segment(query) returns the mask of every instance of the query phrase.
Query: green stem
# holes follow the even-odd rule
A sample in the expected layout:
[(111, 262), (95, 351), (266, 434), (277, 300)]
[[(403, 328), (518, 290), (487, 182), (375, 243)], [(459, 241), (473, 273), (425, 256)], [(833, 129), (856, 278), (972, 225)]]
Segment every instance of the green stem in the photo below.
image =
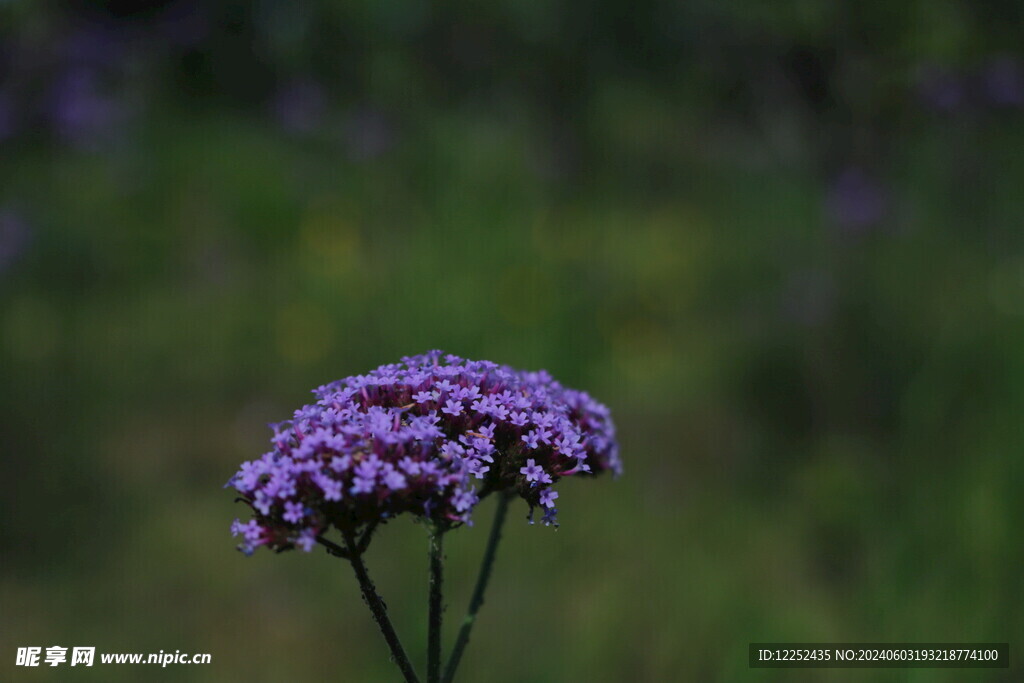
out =
[(431, 530), (429, 538), (429, 607), (428, 656), (427, 677), (428, 683), (440, 683), (441, 638), (443, 603), (442, 591), (443, 583), (443, 530), (435, 526)]
[(458, 633), (455, 644), (446, 665), (442, 681), (446, 683), (451, 683), (465, 648), (468, 643), (471, 631), (478, 612), (484, 601), (484, 594), (488, 584), (508, 507), (510, 501), (514, 494), (508, 491), (502, 492), (499, 496), (494, 518), (474, 590), (471, 598), (467, 615)]
[(404, 650), (387, 614), (387, 609), (374, 584), (370, 578), (354, 535), (350, 532), (343, 532), (346, 548), (347, 557), (354, 570), (361, 589), (364, 600), (367, 604), (391, 651), (393, 659), (402, 672), (407, 683), (420, 683), (407, 655)]

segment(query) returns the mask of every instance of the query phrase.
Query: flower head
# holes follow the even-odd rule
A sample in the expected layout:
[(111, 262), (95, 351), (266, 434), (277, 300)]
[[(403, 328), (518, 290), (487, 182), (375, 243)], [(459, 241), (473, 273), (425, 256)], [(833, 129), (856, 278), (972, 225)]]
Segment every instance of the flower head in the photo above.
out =
[(488, 361), (473, 361), (433, 351), (380, 367), (370, 373), (350, 377), (315, 388), (316, 401), (295, 411), (291, 420), (272, 425), (271, 450), (259, 458), (243, 464), (229, 482), (254, 511), (254, 520), (232, 524), (232, 532), (245, 538), (240, 548), (247, 553), (262, 545), (279, 550), (295, 547), (308, 551), (332, 526), (352, 533), (404, 513), (450, 527), (471, 522), (472, 513), (481, 498), (494, 491), (513, 490), (530, 505), (545, 508), (545, 522), (554, 523), (554, 501), (559, 495), (549, 487), (564, 476), (622, 471), (609, 410), (584, 392), (564, 388), (546, 372), (523, 372)]

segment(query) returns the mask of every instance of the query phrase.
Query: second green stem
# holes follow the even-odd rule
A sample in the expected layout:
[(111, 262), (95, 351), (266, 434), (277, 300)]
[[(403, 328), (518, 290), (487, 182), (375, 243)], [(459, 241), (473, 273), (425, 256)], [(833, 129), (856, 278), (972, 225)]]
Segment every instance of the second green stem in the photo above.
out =
[(514, 494), (509, 491), (503, 491), (499, 496), (494, 518), (474, 590), (470, 602), (468, 612), (459, 630), (455, 644), (447, 662), (442, 680), (446, 683), (451, 683), (469, 639), (470, 634), (478, 612), (484, 601), (484, 595), (489, 581), (509, 504)]
[(428, 617), (429, 621), (427, 679), (428, 683), (439, 683), (440, 679), (443, 599), (443, 531), (435, 526), (430, 532), (429, 541), (429, 606)]

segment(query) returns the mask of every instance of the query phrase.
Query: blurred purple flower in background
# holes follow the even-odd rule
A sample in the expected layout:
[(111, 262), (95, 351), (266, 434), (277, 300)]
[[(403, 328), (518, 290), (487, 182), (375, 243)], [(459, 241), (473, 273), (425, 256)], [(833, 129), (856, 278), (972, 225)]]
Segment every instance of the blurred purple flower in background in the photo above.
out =
[(0, 272), (4, 272), (22, 256), (31, 240), (31, 231), (29, 225), (13, 208), (0, 208)]
[(983, 87), (986, 99), (994, 105), (1006, 107), (1019, 107), (1024, 106), (1024, 70), (1022, 70), (1020, 61), (1009, 55), (1003, 55), (991, 59), (984, 68), (982, 76)]
[(88, 24), (74, 32), (63, 41), (61, 49), (65, 63), (73, 67), (115, 67), (123, 63), (125, 58), (125, 47), (123, 41), (125, 34), (96, 24)]
[(852, 166), (842, 171), (833, 182), (825, 197), (825, 210), (828, 220), (842, 232), (850, 234), (857, 234), (866, 232), (877, 226), (885, 216), (889, 202), (887, 193), (880, 183), (860, 168)]
[(359, 106), (350, 111), (345, 121), (343, 134), (351, 156), (355, 160), (369, 160), (377, 157), (385, 153), (393, 147), (396, 137), (394, 129), (391, 123), (383, 113), (377, 109), (369, 106)]
[(323, 87), (314, 81), (306, 78), (294, 80), (286, 84), (276, 93), (271, 104), (272, 113), (282, 127), (289, 133), (301, 135), (310, 134), (322, 126), (327, 108), (327, 100)]
[(17, 113), (15, 109), (13, 98), (6, 91), (0, 90), (0, 141), (6, 140), (14, 136), (17, 131)]
[(102, 90), (98, 73), (93, 69), (74, 66), (57, 79), (51, 88), (48, 115), (56, 133), (60, 138), (76, 146), (93, 147), (113, 129), (122, 117), (123, 110), (118, 102)]
[(181, 47), (190, 47), (200, 43), (208, 36), (210, 29), (209, 19), (201, 3), (190, 0), (180, 0), (169, 5), (157, 19), (156, 30), (170, 45)]
[(952, 112), (962, 106), (965, 100), (965, 90), (963, 79), (957, 74), (948, 68), (930, 64), (919, 68), (916, 79), (916, 89), (921, 100), (929, 107), (939, 112), (946, 113)]

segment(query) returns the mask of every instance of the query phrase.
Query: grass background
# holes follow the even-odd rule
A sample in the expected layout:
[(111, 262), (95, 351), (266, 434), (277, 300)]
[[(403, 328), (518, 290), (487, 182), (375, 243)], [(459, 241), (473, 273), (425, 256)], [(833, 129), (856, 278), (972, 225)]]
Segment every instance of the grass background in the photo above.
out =
[[(997, 64), (1016, 64), (1021, 10), (1011, 3), (819, 4), (799, 2), (528, 4), (327, 3), (70, 3), (46, 6), (10, 0), (0, 5), (0, 107), (13, 123), (0, 138), (0, 366), (2, 372), (0, 643), (6, 680), (396, 680), (348, 566), (324, 555), (238, 555), (227, 526), (242, 511), (220, 487), (240, 462), (263, 452), (271, 423), (308, 400), (311, 387), (431, 348), (550, 372), (609, 404), (618, 424), (626, 476), (565, 483), (558, 531), (525, 524), (526, 509), (513, 508), (495, 574), (460, 675), (463, 681), (1011, 681), (1014, 670), (748, 670), (746, 644), (757, 641), (1011, 641), (1021, 641), (1022, 410), (1024, 403), (1023, 119), (1017, 102), (991, 85)], [(415, 661), (425, 660), (426, 538), (421, 528), (399, 519), (376, 538), (367, 560)], [(100, 652), (211, 652), (211, 666), (15, 669), (16, 646), (95, 645)], [(462, 616), (494, 503), (485, 502), (474, 526), (448, 536), (449, 628)], [(61, 80), (84, 69), (94, 77), (85, 94)], [(79, 47), (101, 34), (99, 54)]]

